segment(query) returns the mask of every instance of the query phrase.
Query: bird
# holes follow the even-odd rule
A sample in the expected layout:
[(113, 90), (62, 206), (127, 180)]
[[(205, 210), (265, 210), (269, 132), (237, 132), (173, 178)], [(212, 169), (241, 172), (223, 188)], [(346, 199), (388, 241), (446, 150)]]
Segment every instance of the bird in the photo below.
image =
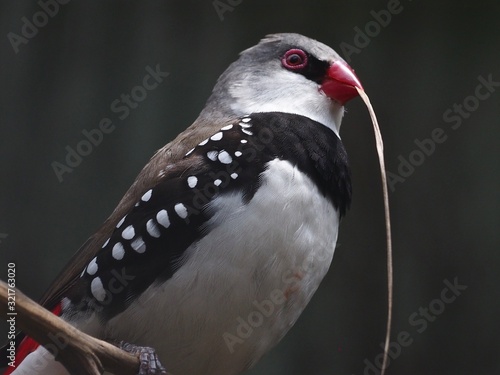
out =
[[(337, 242), (340, 222), (350, 206), (352, 193), (349, 163), (339, 133), (346, 103), (357, 96), (362, 86), (353, 69), (329, 46), (295, 32), (266, 35), (258, 44), (243, 51), (218, 79), (206, 104), (193, 124), (153, 155), (109, 217), (78, 251), (51, 285), (39, 303), (82, 331), (99, 338), (125, 343), (122, 347), (151, 347), (169, 373), (175, 375), (236, 375), (250, 368), (283, 338), (299, 317), (329, 269)], [(5, 374), (70, 374), (47, 350), (25, 337), (18, 349), (15, 369), (9, 368)], [(165, 373), (150, 368), (146, 374)]]

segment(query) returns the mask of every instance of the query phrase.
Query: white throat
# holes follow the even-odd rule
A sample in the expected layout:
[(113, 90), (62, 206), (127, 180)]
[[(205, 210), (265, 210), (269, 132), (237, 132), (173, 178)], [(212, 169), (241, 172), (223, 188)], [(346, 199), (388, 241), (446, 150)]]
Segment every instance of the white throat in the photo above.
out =
[(256, 112), (282, 112), (302, 115), (318, 122), (331, 129), (340, 138), (339, 132), (342, 118), (344, 113), (344, 107), (329, 98), (319, 89), (319, 85), (299, 75), (288, 72), (284, 72), (274, 76), (272, 80), (268, 77), (260, 77), (257, 81), (253, 75), (244, 77), (229, 89), (232, 99), (231, 110), (238, 115), (246, 115)]

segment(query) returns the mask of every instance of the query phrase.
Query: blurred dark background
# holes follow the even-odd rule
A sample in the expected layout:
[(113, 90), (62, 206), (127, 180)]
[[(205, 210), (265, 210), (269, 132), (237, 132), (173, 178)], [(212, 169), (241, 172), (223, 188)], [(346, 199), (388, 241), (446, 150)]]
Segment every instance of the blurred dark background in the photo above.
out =
[[(482, 374), (500, 374), (500, 292), (499, 179), (500, 99), (500, 4), (495, 1), (316, 1), (211, 0), (207, 1), (66, 1), (54, 15), (43, 16), (36, 1), (5, 0), (0, 3), (1, 170), (0, 199), (1, 278), (5, 278), (8, 262), (16, 262), (17, 286), (32, 298), (38, 298), (78, 247), (106, 219), (149, 157), (195, 119), (215, 82), (240, 51), (257, 43), (266, 33), (297, 32), (322, 41), (337, 50), (357, 72), (377, 112), (385, 140), (387, 169), (392, 175), (391, 203), (394, 241), (395, 295), (393, 341), (405, 335), (405, 348), (395, 344), (388, 374)], [(386, 320), (386, 289), (384, 223), (379, 173), (370, 118), (360, 98), (348, 103), (341, 133), (351, 160), (354, 184), (354, 205), (343, 222), (339, 242), (330, 272), (299, 321), (278, 347), (266, 356), (249, 374), (298, 375), (376, 374), (368, 363), (376, 363), (384, 336)], [(122, 120), (110, 108), (112, 102), (141, 83), (147, 66), (157, 66), (171, 74)], [(74, 169), (57, 178), (52, 162), (66, 163), (67, 146), (74, 149), (85, 137), (81, 131), (96, 129), (103, 118), (111, 118), (115, 127)], [(23, 18), (40, 23), (37, 34), (22, 40)], [(467, 287), (451, 292), (444, 280)], [(441, 143), (424, 141), (439, 133)], [(425, 155), (416, 143), (427, 146)]]

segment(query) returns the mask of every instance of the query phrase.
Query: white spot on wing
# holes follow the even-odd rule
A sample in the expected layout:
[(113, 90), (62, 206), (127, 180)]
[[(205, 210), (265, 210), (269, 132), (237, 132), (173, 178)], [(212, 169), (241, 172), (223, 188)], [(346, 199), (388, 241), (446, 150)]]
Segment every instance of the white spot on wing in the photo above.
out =
[(166, 228), (168, 228), (170, 225), (169, 217), (167, 212), (166, 210), (162, 210), (157, 213), (156, 218), (159, 224)]
[(236, 157), (240, 157), (242, 154), (242, 152), (238, 151), (236, 151), (235, 154)]
[(230, 164), (232, 161), (232, 159), (228, 152), (227, 152), (224, 150), (218, 154), (218, 158), (221, 163), (226, 164)]
[(198, 180), (196, 176), (189, 176), (187, 179), (188, 186), (191, 188), (192, 188), (196, 187)]
[(117, 223), (116, 228), (118, 228), (124, 223), (126, 216), (125, 216)]
[(222, 139), (223, 137), (223, 133), (221, 132), (219, 132), (210, 137), (210, 139), (214, 141), (218, 141)]
[(146, 227), (147, 231), (149, 235), (155, 238), (159, 238), (161, 234), (156, 224), (153, 220), (154, 219), (151, 219), (147, 222)]
[(151, 197), (152, 193), (152, 189), (149, 190), (145, 193), (144, 194), (141, 198), (141, 200), (145, 202), (149, 201), (149, 200)]
[(219, 179), (215, 179), (217, 180), (214, 180), (214, 184), (215, 186), (219, 186), (222, 182), (223, 181)]
[(131, 246), (136, 252), (140, 253), (144, 253), (146, 250), (146, 246), (142, 238), (143, 237), (138, 237), (131, 243)]
[(102, 249), (103, 248), (108, 244), (110, 239), (108, 238), (104, 244), (102, 245)]
[(202, 146), (208, 143), (209, 139), (208, 138), (199, 143), (199, 146)]
[(112, 253), (112, 257), (117, 260), (119, 260), (123, 259), (125, 252), (123, 245), (119, 242), (113, 246)]
[(188, 151), (185, 155), (185, 156), (189, 156), (195, 149), (196, 148), (192, 148), (192, 149)]
[(239, 141), (243, 144), (244, 144), (248, 142), (247, 140), (243, 139)]
[(71, 304), (71, 300), (69, 298), (65, 297), (63, 298), (62, 298), (61, 302), (61, 306), (62, 310), (66, 310), (67, 307)]
[[(160, 285), (146, 290), (140, 299), (141, 306), (148, 309), (147, 319), (154, 322), (163, 322), (172, 330), (180, 330), (179, 323), (185, 320), (185, 310), (180, 309), (172, 303), (179, 295), (179, 291), (191, 290), (189, 302), (206, 299), (208, 303), (213, 303), (212, 309), (217, 310), (219, 302), (212, 298), (207, 298), (205, 288), (193, 288), (193, 276), (207, 265), (207, 259), (221, 259), (220, 267), (238, 265), (241, 270), (250, 267), (249, 259), (255, 264), (268, 264), (270, 240), (275, 246), (273, 250), (279, 262), (272, 262), (272, 274), (259, 280), (259, 289), (253, 298), (259, 301), (269, 297), (269, 291), (275, 289), (284, 274), (304, 270), (304, 265), (315, 272), (302, 272), (305, 278), (299, 283), (293, 283), (298, 288), (296, 294), (303, 302), (295, 304), (293, 309), (282, 309), (279, 317), (282, 327), (290, 327), (296, 320), (298, 315), (312, 295), (329, 266), (334, 251), (338, 228), (338, 215), (332, 205), (317, 188), (316, 184), (291, 164), (287, 166), (284, 161), (275, 165), (267, 165), (262, 175), (263, 182), (250, 201), (245, 200), (243, 191), (238, 190), (231, 194), (222, 194), (213, 198), (206, 208), (216, 213), (205, 226), (217, 230), (207, 230), (204, 236), (190, 246), (190, 254), (177, 272), (185, 276), (176, 278), (176, 286)], [(116, 317), (118, 327), (125, 336), (130, 329), (129, 324), (137, 315), (137, 309), (127, 309)], [(238, 301), (243, 298), (241, 288), (232, 288), (226, 296), (227, 300)], [(218, 291), (224, 281), (214, 276), (204, 281)], [(213, 334), (207, 331), (207, 335), (199, 338), (205, 342), (213, 342)], [(259, 225), (255, 225), (255, 218), (259, 218)], [(171, 207), (168, 214), (175, 215)], [(141, 303), (143, 301), (156, 301), (153, 303)], [(166, 298), (158, 298), (160, 292)], [(171, 319), (165, 320), (166, 313)], [(228, 251), (232, 257), (228, 261)], [(240, 250), (230, 252), (231, 248)]]
[(241, 121), (245, 123), (252, 121), (251, 120), (251, 118), (247, 117), (246, 117), (241, 120)]
[(244, 123), (240, 123), (242, 122), (239, 123), (240, 127), (245, 128), (250, 128), (252, 125)]
[(208, 153), (207, 151), (207, 156), (210, 160), (215, 161), (216, 161), (218, 153), (218, 151), (209, 151)]
[(230, 175), (232, 179), (236, 179), (238, 176), (238, 174), (237, 173), (233, 173)]
[(185, 218), (189, 215), (188, 214), (186, 207), (181, 203), (179, 203), (175, 205), (174, 208), (175, 211), (179, 217), (184, 219)]
[(248, 135), (253, 135), (253, 132), (247, 129), (242, 129), (242, 132)]
[(87, 273), (90, 275), (94, 275), (98, 270), (98, 266), (96, 261), (97, 261), (96, 257), (94, 257), (88, 265), (87, 268)]
[(224, 131), (229, 130), (233, 128), (233, 124), (229, 124), (229, 125), (222, 127), (221, 130)]
[(101, 279), (97, 277), (92, 280), (91, 285), (91, 292), (95, 299), (100, 302), (104, 301), (106, 297), (106, 292), (104, 289)]
[(122, 233), (122, 237), (127, 240), (128, 240), (132, 239), (135, 235), (135, 231), (132, 225), (130, 225), (124, 229)]

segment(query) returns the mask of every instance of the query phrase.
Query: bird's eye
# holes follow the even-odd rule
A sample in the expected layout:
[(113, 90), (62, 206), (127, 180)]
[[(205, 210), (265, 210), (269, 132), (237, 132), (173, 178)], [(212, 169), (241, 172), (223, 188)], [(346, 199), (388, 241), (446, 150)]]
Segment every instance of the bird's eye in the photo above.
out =
[(307, 65), (308, 61), (307, 54), (303, 50), (297, 49), (289, 49), (282, 58), (282, 65), (286, 68), (290, 70), (298, 70), (303, 68)]

